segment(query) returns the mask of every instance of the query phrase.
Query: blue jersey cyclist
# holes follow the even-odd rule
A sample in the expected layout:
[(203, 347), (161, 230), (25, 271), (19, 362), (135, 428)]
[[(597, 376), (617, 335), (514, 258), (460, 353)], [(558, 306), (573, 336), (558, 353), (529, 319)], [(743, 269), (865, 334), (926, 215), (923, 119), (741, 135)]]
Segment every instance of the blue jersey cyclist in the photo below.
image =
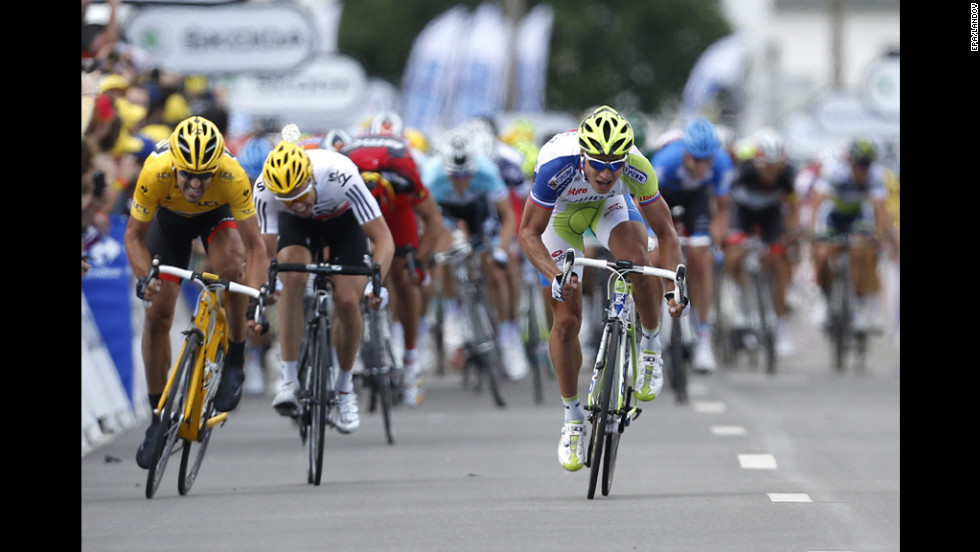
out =
[[(479, 152), (477, 137), (464, 126), (450, 131), (444, 138), (440, 154), (432, 157), (423, 165), (421, 173), (422, 180), (441, 209), (449, 229), (462, 231), (475, 244), (481, 244), (483, 271), (487, 278), (488, 290), (498, 318), (497, 340), (504, 358), (504, 367), (509, 378), (515, 380), (523, 378), (529, 369), (520, 338), (520, 333), (516, 318), (519, 290), (508, 276), (508, 270), (514, 258), (507, 250), (516, 246), (516, 219), (508, 191), (497, 166), (490, 158)], [(461, 314), (457, 303), (450, 300), (444, 306), (448, 322), (443, 326), (450, 330), (445, 337), (450, 357), (460, 358), (456, 348), (462, 344), (459, 336), (453, 329), (461, 326), (451, 321)], [(440, 276), (446, 289), (452, 290), (452, 283), (444, 271)], [(444, 252), (450, 244), (444, 238), (437, 248)]]
[[(709, 236), (718, 244), (727, 230), (729, 213), (728, 196), (733, 174), (733, 162), (722, 147), (713, 124), (703, 117), (696, 117), (686, 124), (681, 133), (674, 133), (676, 137), (661, 146), (651, 158), (651, 163), (656, 173), (662, 195), (671, 209), (682, 205), (683, 213), (676, 218), (688, 237)], [(700, 372), (708, 372), (715, 369), (716, 364), (711, 347), (711, 327), (709, 323), (713, 301), (712, 293), (713, 257), (708, 246), (687, 247), (686, 254), (690, 284), (690, 297), (699, 321), (698, 342), (694, 350), (693, 367)]]
[[(647, 224), (655, 231), (660, 239), (661, 265), (674, 267), (682, 262), (681, 250), (668, 208), (659, 191), (657, 176), (646, 158), (634, 144), (634, 134), (629, 122), (611, 107), (601, 106), (585, 118), (577, 130), (557, 134), (540, 149), (535, 169), (534, 183), (523, 213), (519, 239), (524, 254), (542, 275), (543, 292), (553, 314), (553, 325), (549, 340), (549, 348), (564, 406), (564, 420), (558, 450), (559, 461), (566, 470), (575, 471), (581, 468), (585, 459), (584, 412), (580, 404), (578, 387), (582, 353), (578, 337), (582, 321), (582, 294), (576, 273), (566, 282), (560, 281), (566, 248), (573, 247), (579, 255), (584, 251), (583, 233), (590, 228), (598, 241), (618, 259), (627, 259), (639, 265), (648, 265)], [(640, 363), (635, 386), (638, 398), (647, 401), (656, 398), (663, 384), (659, 321), (664, 282), (659, 278), (639, 276), (633, 278), (636, 304), (642, 327)], [(671, 299), (670, 315), (681, 317), (682, 309)]]

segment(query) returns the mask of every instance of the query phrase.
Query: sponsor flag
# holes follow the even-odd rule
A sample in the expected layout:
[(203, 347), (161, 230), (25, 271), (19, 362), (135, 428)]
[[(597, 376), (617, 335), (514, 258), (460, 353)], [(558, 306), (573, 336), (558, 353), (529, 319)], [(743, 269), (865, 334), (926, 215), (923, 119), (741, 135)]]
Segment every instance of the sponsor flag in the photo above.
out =
[(532, 113), (544, 111), (547, 69), (554, 14), (550, 4), (538, 4), (524, 16), (519, 25), (517, 32), (516, 66), (514, 71), (516, 92), (515, 97), (515, 108), (517, 112)]
[(711, 44), (702, 54), (696, 63), (682, 92), (681, 107), (682, 116), (701, 112), (703, 108), (720, 89), (737, 87), (741, 82), (746, 64), (748, 52), (748, 41), (741, 33), (733, 33)]
[(508, 88), (510, 55), (509, 48), (514, 31), (510, 22), (505, 19), (498, 3), (485, 2), (480, 4), (472, 18), (463, 44), (463, 49), (449, 123), (452, 126), (457, 126), (476, 116), (492, 114), (502, 110), (505, 102)]

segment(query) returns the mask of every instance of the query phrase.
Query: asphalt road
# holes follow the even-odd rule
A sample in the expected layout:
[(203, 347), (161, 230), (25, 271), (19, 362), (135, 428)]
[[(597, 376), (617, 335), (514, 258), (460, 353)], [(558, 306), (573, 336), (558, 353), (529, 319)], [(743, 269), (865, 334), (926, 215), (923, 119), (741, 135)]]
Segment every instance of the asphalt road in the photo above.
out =
[[(352, 435), (328, 433), (325, 470), (321, 486), (307, 484), (305, 450), (294, 426), (271, 409), (271, 396), (247, 396), (214, 435), (197, 481), (187, 497), (177, 494), (178, 456), (172, 459), (156, 496), (148, 501), (143, 493), (147, 475), (133, 460), (145, 428), (133, 428), (81, 459), (81, 542), (83, 551), (253, 551), (390, 550), (563, 551), (589, 547), (617, 550), (788, 552), (892, 552), (900, 550), (900, 359), (898, 343), (885, 337), (874, 340), (866, 373), (833, 373), (823, 337), (802, 318), (792, 328), (798, 352), (783, 360), (779, 374), (769, 376), (741, 365), (692, 379), (690, 404), (677, 405), (669, 392), (649, 404), (623, 437), (611, 495), (587, 500), (588, 469), (568, 473), (557, 463), (556, 449), (563, 415), (555, 381), (548, 380), (545, 404), (534, 404), (530, 379), (506, 384), (508, 407), (494, 408), (489, 395), (462, 388), (458, 373), (429, 378), (426, 399), (419, 409), (399, 408), (395, 413), (396, 444), (387, 445), (378, 415), (368, 413), (362, 400), (362, 427)], [(582, 371), (582, 394), (587, 391), (589, 372)]]

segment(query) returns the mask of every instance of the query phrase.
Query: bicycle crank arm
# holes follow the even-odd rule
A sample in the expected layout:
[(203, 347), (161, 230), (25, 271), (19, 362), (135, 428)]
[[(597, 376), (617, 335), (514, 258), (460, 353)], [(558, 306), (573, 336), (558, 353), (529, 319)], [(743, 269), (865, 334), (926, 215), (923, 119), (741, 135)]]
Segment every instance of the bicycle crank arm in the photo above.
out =
[(205, 429), (210, 429), (217, 425), (217, 424), (225, 422), (227, 417), (228, 412), (221, 412), (208, 419), (205, 425)]

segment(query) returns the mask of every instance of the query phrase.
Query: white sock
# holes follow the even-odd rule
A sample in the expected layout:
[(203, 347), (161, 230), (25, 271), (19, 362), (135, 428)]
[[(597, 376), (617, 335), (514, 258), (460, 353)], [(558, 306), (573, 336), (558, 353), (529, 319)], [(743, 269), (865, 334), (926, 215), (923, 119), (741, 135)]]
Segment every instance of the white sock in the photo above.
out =
[(282, 361), (281, 373), (282, 379), (282, 383), (290, 383), (288, 382), (298, 383), (298, 361), (294, 360), (295, 361)]
[(661, 352), (662, 348), (660, 337), (660, 331), (659, 326), (656, 329), (650, 330), (641, 327), (642, 336), (640, 342), (641, 351)]
[(585, 414), (580, 402), (578, 395), (568, 398), (562, 397), (562, 401), (564, 406), (564, 423), (575, 422), (583, 423), (585, 419)]

